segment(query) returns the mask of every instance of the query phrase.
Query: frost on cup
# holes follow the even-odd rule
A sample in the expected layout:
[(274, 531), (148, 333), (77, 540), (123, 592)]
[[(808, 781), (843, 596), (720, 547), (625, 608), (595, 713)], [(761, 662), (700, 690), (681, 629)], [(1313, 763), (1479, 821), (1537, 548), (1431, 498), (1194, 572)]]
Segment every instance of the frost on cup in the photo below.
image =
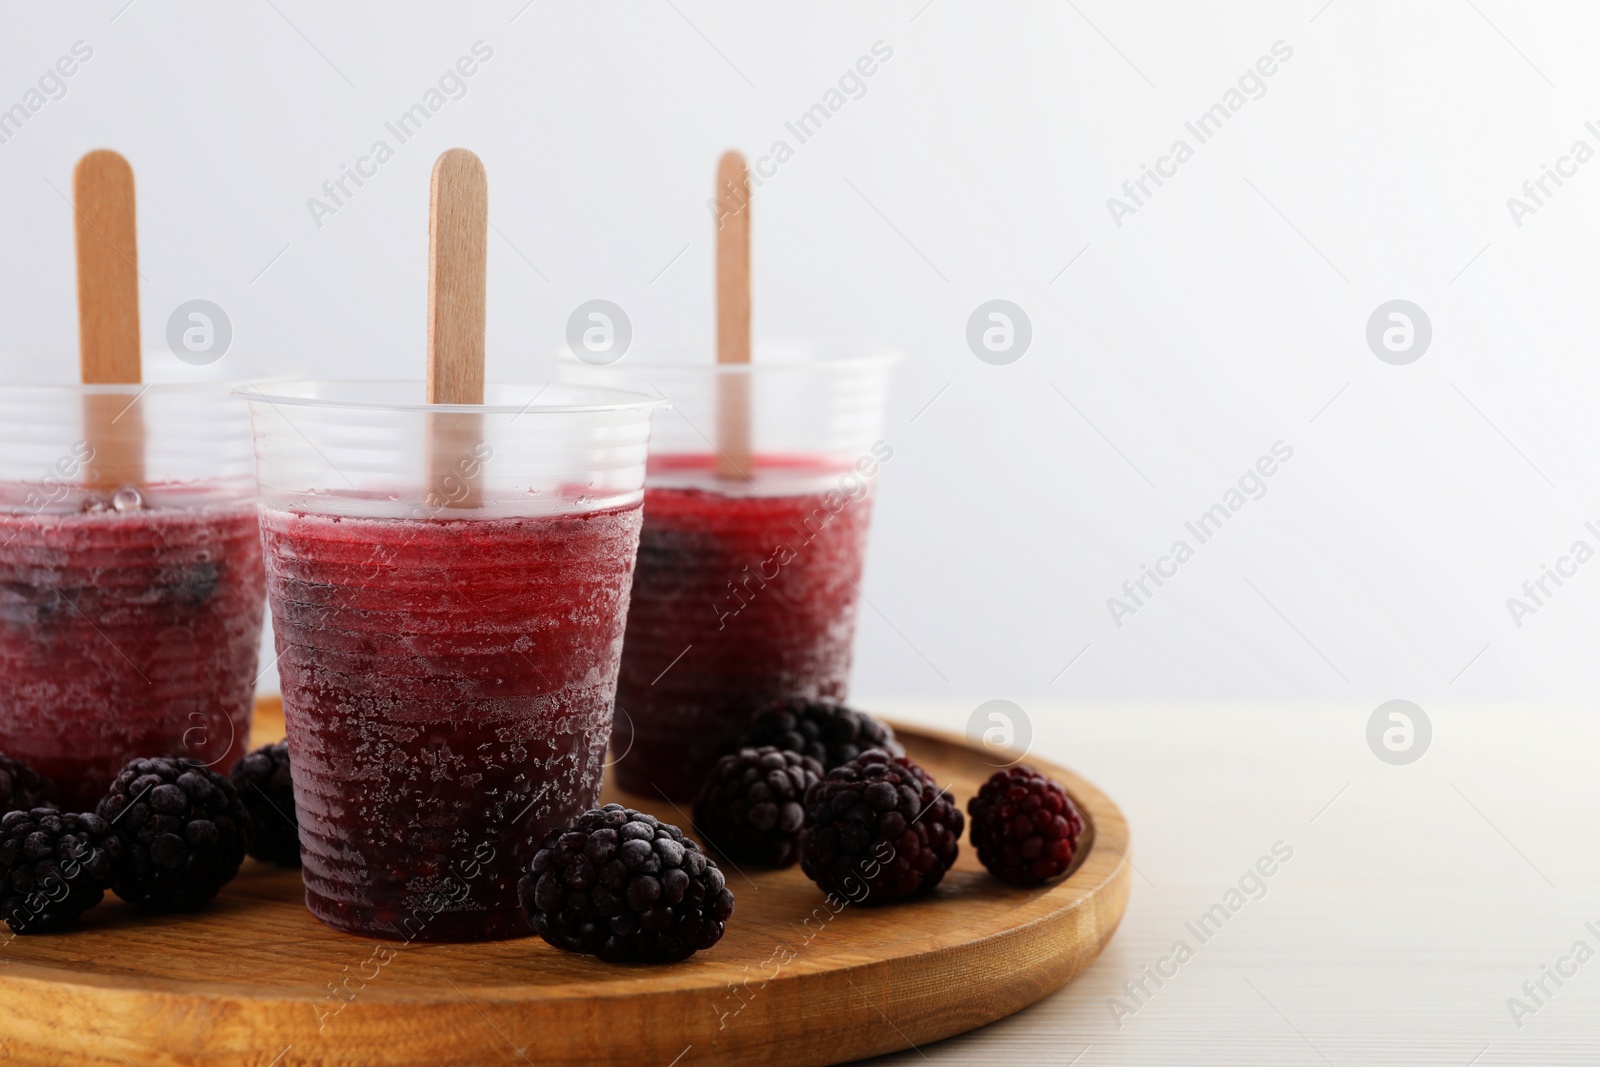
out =
[[(640, 795), (690, 799), (716, 760), (743, 732), (753, 710), (779, 698), (846, 698), (862, 567), (876, 481), (894, 449), (879, 436), (892, 353), (864, 346), (776, 343), (758, 348), (750, 364), (713, 364), (708, 352), (637, 350), (610, 368), (590, 367), (571, 357), (560, 362), (570, 380), (658, 390), (673, 406), (659, 415), (652, 441), (642, 533), (618, 688), (615, 743), (619, 784)], [(743, 478), (719, 470), (728, 458), (711, 444), (719, 409), (731, 386), (748, 400), (750, 445)]]
[(218, 371), (179, 367), (172, 381), (124, 385), (19, 384), (42, 376), (39, 361), (0, 361), (0, 444), (0, 721), (0, 749), (54, 780), (63, 808), (89, 811), (125, 761), (138, 756), (174, 756), (226, 770), (247, 745), (263, 610), (264, 584), (252, 480), (247, 410)]
[[(290, 384), (251, 399), (268, 582), (298, 811), (308, 908), (338, 930), (406, 940), (475, 940), (528, 934), (514, 890), (544, 833), (597, 804), (639, 529), (652, 399), (618, 391), (557, 386), (490, 386), (485, 405), (421, 405), (421, 383)], [(450, 462), (439, 463), (440, 441), (449, 442)]]

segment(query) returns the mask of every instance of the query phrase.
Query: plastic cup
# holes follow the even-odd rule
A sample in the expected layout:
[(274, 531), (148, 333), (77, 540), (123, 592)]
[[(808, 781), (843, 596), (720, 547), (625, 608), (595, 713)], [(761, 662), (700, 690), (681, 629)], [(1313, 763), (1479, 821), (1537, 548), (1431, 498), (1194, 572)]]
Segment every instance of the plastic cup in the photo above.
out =
[(483, 406), (424, 405), (421, 382), (293, 383), (250, 397), (267, 573), (299, 821), (308, 908), (322, 922), (344, 931), (403, 940), (463, 941), (526, 935), (515, 886), (545, 833), (598, 802), (639, 527), (653, 398), (611, 390), (564, 386), (491, 386)]
[[(716, 365), (706, 349), (631, 350), (617, 363), (596, 367), (565, 352), (558, 361), (564, 379), (652, 391), (671, 401), (652, 438), (642, 537), (623, 653), (614, 738), (618, 784), (639, 795), (691, 799), (718, 757), (736, 744), (755, 710), (783, 698), (846, 699), (862, 567), (876, 479), (894, 451), (881, 437), (888, 379), (895, 352), (865, 344), (758, 343), (750, 365)], [(731, 398), (749, 413), (749, 479), (726, 477), (717, 471), (726, 449), (717, 425)]]
[(247, 406), (229, 394), (245, 380), (282, 373), (274, 364), (236, 359), (202, 368), (146, 359), (151, 385), (61, 385), (75, 364), (4, 356), (0, 365), (0, 488), (0, 749), (50, 778), (65, 809), (91, 810), (116, 774), (131, 757), (178, 756), (224, 771), (247, 750), (263, 613), (264, 581), (254, 499)]

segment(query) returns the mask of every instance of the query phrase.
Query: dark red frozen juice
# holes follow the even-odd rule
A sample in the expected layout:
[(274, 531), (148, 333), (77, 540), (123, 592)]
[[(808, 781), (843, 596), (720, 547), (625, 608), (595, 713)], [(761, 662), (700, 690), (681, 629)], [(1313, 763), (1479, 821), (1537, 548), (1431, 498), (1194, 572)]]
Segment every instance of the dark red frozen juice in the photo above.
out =
[[(619, 785), (642, 796), (691, 800), (718, 757), (738, 741), (753, 711), (780, 697), (844, 699), (847, 688), (858, 592), (872, 499), (864, 481), (818, 471), (799, 463), (760, 472), (753, 487), (718, 485), (706, 461), (700, 483), (646, 486), (644, 521), (621, 666), (614, 739)], [(673, 481), (695, 482), (680, 469)]]
[(102, 504), (82, 513), (0, 514), (0, 751), (26, 762), (54, 781), (63, 809), (91, 810), (121, 767), (132, 757), (181, 756), (225, 772), (247, 749), (263, 611), (264, 585), (256, 505), (252, 503), (194, 507), (134, 506), (122, 511)]
[(459, 941), (527, 935), (514, 887), (545, 832), (597, 803), (641, 514), (632, 508), (527, 518), (344, 518), (262, 509), (262, 527), (301, 837), (308, 908), (338, 930), (406, 940)]

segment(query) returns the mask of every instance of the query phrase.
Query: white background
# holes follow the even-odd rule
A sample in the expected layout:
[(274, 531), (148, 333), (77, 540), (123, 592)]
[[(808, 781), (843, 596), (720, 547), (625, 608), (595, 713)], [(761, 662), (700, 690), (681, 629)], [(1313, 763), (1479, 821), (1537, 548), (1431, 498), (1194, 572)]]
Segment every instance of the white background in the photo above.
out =
[[(981, 700), (1307, 699), (1336, 701), (1583, 700), (1599, 680), (1600, 562), (1587, 567), (1517, 629), (1505, 600), (1556, 558), (1596, 519), (1593, 346), (1600, 161), (1589, 163), (1518, 229), (1505, 201), (1561, 155), (1600, 111), (1593, 8), (1486, 0), (982, 5), (955, 0), (757, 5), (702, 0), (358, 6), (260, 0), (226, 5), (113, 0), (81, 5), (9, 5), (0, 24), (0, 107), (16, 102), (78, 40), (94, 58), (0, 150), (0, 348), (69, 355), (75, 347), (70, 172), (82, 151), (115, 146), (137, 169), (145, 335), (157, 350), (170, 309), (201, 296), (229, 311), (236, 351), (284, 357), (325, 376), (419, 376), (424, 352), (427, 174), (438, 151), (461, 144), (481, 154), (491, 178), (490, 374), (537, 379), (578, 303), (603, 296), (629, 311), (637, 342), (711, 335), (711, 178), (718, 153), (733, 145), (758, 158), (780, 137), (798, 150), (756, 194), (757, 334), (885, 339), (905, 348), (888, 419), (896, 459), (885, 469), (865, 587), (854, 691), (863, 698), (928, 695), (969, 707)], [(1295, 458), (1136, 615), (1115, 627), (1105, 603), (1279, 439)], [(494, 56), (338, 213), (315, 225), (305, 202), (357, 157), (479, 39)], [(986, 366), (965, 345), (967, 316), (992, 297), (1016, 301), (1032, 318), (1033, 345), (1015, 365)], [(1432, 347), (1409, 367), (1380, 363), (1363, 339), (1370, 312), (1392, 298), (1415, 300), (1433, 321)], [(1206, 145), (1183, 130), (1279, 40), (1294, 54)], [(803, 146), (785, 128), (879, 40), (894, 56)], [(1196, 156), (1119, 228), (1105, 202), (1183, 136)]]

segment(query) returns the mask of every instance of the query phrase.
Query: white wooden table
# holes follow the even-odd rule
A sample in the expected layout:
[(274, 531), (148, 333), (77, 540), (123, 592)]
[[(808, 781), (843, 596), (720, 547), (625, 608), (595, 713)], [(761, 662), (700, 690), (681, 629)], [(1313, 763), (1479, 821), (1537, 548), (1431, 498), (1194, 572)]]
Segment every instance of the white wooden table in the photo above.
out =
[[(1357, 705), (1103, 706), (1027, 704), (1036, 751), (1089, 777), (1120, 803), (1132, 826), (1135, 881), (1125, 920), (1108, 949), (1076, 982), (1021, 1013), (965, 1035), (873, 1062), (899, 1064), (968, 1063), (1097, 1067), (1104, 1064), (1409, 1064), (1600, 1064), (1600, 735), (1600, 718), (1593, 709), (1427, 706), (1434, 734), (1426, 755), (1407, 767), (1385, 764), (1366, 747), (1366, 722), (1379, 701)], [(861, 701), (886, 716), (960, 730), (977, 701)], [(1227, 893), (1278, 841), (1294, 852), (1248, 901)], [(1190, 929), (1214, 905), (1239, 904), (1226, 920)], [(1181, 965), (1171, 953), (1179, 940), (1193, 952)], [(1142, 979), (1145, 992), (1133, 1000), (1124, 985)], [(1530, 1008), (1512, 1019), (1513, 996)], [(1158, 987), (1146, 966), (1169, 973)], [(1572, 952), (1581, 940), (1595, 956)], [(1543, 967), (1568, 972), (1557, 982)]]

